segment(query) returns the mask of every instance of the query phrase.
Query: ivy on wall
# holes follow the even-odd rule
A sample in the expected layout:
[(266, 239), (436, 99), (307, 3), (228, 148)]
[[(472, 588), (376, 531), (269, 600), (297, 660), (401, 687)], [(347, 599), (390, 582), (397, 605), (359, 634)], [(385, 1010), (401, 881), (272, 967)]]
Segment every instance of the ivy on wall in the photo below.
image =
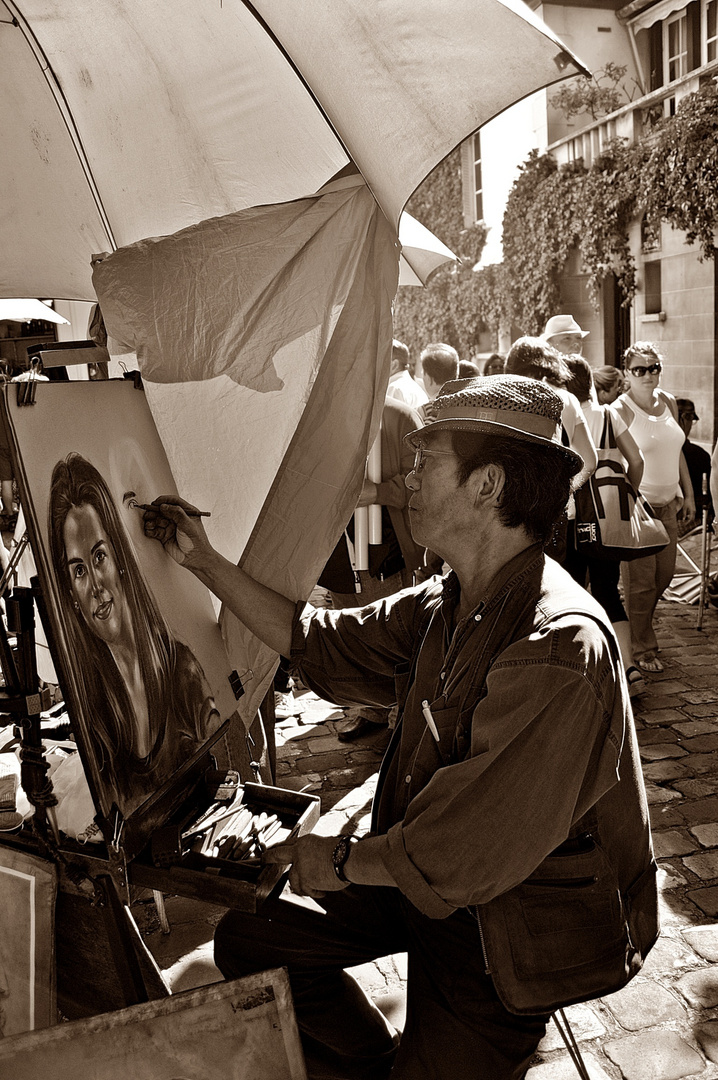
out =
[(472, 272), (486, 237), (482, 224), (468, 231), (462, 227), (460, 173), (458, 151), (446, 159), (411, 199), (409, 210), (463, 258), (463, 269), (441, 269), (424, 289), (401, 289), (395, 307), (395, 333), (419, 349), (431, 339), (452, 343), (464, 357), (470, 355), (481, 328), (513, 325), (523, 333), (538, 333), (560, 306), (560, 278), (572, 249), (576, 248), (588, 275), (589, 293), (597, 311), (603, 280), (615, 274), (625, 303), (636, 293), (636, 266), (629, 244), (629, 228), (642, 214), (653, 226), (662, 221), (686, 233), (686, 243), (699, 245), (701, 258), (715, 257), (715, 232), (718, 225), (718, 89), (712, 81), (680, 102), (675, 115), (652, 126), (642, 140), (629, 146), (624, 140), (613, 140), (588, 169), (579, 161), (559, 168), (552, 157), (533, 152), (522, 167), (510, 193), (503, 222), (504, 263)]
[(479, 297), (481, 289), (471, 269), (479, 259), (485, 243), (487, 231), (482, 222), (467, 230), (463, 223), (460, 160), (458, 148), (436, 168), (418, 189), (407, 205), (407, 210), (446, 244), (461, 260), (460, 266), (448, 265), (437, 270), (425, 288), (413, 287), (400, 287), (394, 306), (394, 335), (407, 344), (416, 358), (423, 347), (430, 342), (442, 341), (454, 346), (462, 357), (468, 358), (477, 348), (479, 337), (486, 324)]

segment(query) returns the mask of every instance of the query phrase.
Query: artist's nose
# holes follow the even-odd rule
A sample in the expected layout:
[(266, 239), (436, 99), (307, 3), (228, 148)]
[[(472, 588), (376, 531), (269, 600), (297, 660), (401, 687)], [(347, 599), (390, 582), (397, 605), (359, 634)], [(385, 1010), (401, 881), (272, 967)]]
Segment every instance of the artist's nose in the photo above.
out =
[(412, 468), (405, 478), (405, 486), (410, 490), (415, 491), (420, 489), (421, 485), (421, 481), (416, 471)]

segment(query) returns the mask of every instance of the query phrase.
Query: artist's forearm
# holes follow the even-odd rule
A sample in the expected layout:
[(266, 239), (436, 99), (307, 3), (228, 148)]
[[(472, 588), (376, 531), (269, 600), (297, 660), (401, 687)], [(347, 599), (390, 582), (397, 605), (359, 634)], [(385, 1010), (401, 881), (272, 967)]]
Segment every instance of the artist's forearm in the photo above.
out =
[(194, 573), (221, 602), (257, 637), (280, 655), (289, 656), (291, 645), (291, 636), (295, 605), (290, 599), (255, 580), (243, 570), (220, 554), (214, 551), (206, 556), (201, 566), (192, 567)]
[(365, 838), (352, 846), (350, 854), (344, 867), (345, 876), (350, 882), (358, 884), (396, 887), (396, 883), (386, 867), (381, 854), (386, 849), (386, 836), (381, 836)]

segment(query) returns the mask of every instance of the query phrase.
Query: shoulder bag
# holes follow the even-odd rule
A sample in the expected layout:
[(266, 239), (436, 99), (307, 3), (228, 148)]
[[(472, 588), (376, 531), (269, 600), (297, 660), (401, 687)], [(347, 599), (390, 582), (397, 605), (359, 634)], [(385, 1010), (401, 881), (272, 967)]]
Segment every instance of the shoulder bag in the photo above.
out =
[(663, 524), (657, 520), (649, 503), (634, 487), (626, 474), (622, 455), (618, 449), (609, 412), (606, 408), (601, 439), (597, 449), (598, 463), (595, 472), (574, 495), (576, 511), (575, 527), (577, 551), (591, 557), (616, 561), (628, 561), (655, 554), (667, 546), (669, 539)]

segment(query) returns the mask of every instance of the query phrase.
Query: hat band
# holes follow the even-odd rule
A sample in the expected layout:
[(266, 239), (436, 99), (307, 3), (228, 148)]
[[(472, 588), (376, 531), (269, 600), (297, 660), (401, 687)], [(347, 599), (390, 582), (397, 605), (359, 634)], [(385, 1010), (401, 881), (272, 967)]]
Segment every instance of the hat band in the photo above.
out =
[(436, 420), (466, 419), (493, 423), (519, 430), (554, 441), (560, 441), (560, 425), (549, 418), (530, 413), (507, 410), (490, 409), (474, 406), (456, 406), (438, 410)]

